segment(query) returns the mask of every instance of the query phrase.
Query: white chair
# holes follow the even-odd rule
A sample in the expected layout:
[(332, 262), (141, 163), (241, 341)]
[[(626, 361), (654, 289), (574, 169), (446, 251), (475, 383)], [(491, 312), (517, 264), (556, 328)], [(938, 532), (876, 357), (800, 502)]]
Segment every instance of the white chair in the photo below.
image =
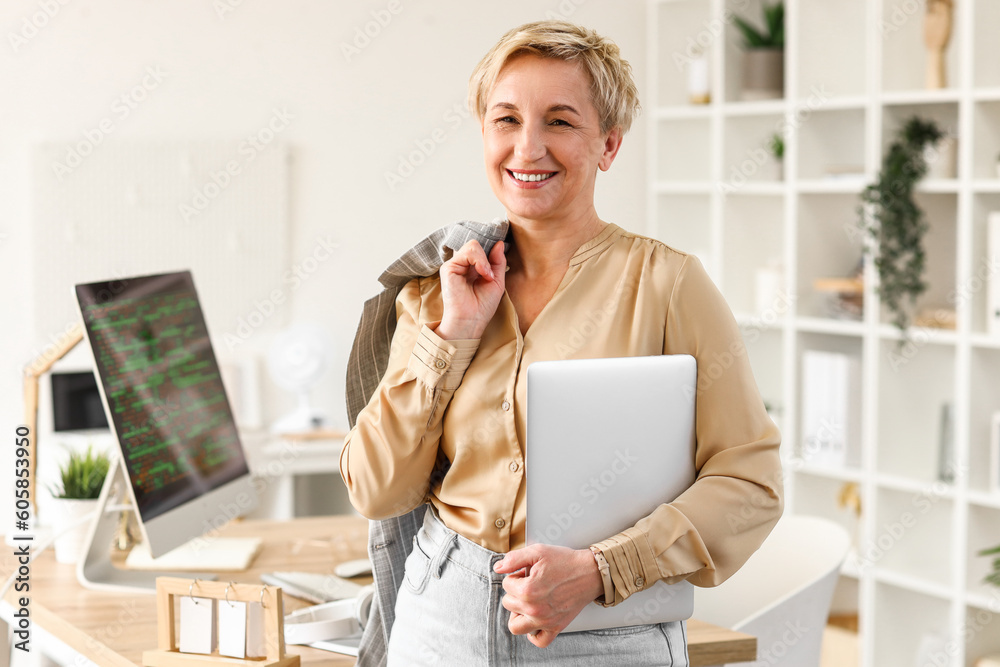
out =
[(695, 587), (694, 617), (721, 626), (752, 634), (757, 637), (758, 656), (756, 662), (740, 665), (766, 665), (770, 667), (819, 667), (821, 642), (840, 568), (850, 548), (850, 536), (846, 530), (834, 522), (816, 517), (787, 515), (782, 517), (760, 548), (737, 573), (718, 587), (710, 588)]

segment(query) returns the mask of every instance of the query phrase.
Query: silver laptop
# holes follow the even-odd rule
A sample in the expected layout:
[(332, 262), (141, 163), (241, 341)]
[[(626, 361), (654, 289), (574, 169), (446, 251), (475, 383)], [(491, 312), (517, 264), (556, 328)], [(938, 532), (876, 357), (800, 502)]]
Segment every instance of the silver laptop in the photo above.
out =
[[(527, 487), (526, 542), (559, 545), (581, 550), (629, 528), (660, 505), (672, 501), (694, 482), (696, 360), (690, 354), (661, 356), (536, 362), (528, 368), (526, 465)], [(613, 608), (589, 604), (564, 631), (569, 632), (689, 619), (693, 609), (693, 587), (687, 582), (671, 585), (659, 581)]]

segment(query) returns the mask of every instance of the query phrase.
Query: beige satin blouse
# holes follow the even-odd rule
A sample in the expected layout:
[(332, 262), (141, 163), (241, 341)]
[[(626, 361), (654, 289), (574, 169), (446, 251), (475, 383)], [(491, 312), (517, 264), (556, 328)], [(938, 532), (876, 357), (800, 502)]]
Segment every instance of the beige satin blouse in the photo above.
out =
[[(696, 406), (696, 482), (672, 503), (662, 505), (634, 526), (597, 544), (609, 563), (617, 602), (661, 579), (671, 583), (685, 578), (700, 586), (717, 585), (733, 573), (758, 547), (783, 511), (778, 430), (765, 412), (738, 327), (725, 301), (697, 258), (610, 224), (596, 237), (579, 248), (554, 295), (522, 338), (513, 306), (506, 294), (480, 340), (444, 341), (434, 331), (443, 313), (438, 276), (411, 281), (397, 297), (397, 325), (388, 366), (379, 386), (345, 441), (339, 465), (353, 504), (362, 515), (376, 519), (402, 514), (428, 499), (449, 528), (491, 550), (505, 552), (525, 546), (525, 473), (524, 466), (526, 369), (536, 360), (679, 354), (695, 355), (699, 367)], [(430, 479), (439, 455), (451, 462), (443, 479)]]

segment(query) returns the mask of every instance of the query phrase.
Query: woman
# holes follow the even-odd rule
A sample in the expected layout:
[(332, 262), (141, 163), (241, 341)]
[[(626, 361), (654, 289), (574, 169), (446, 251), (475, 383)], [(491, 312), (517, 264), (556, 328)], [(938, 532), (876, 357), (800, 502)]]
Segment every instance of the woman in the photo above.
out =
[[(597, 664), (687, 665), (684, 622), (559, 635), (587, 603), (616, 604), (658, 580), (714, 586), (726, 579), (757, 549), (782, 512), (778, 431), (763, 409), (738, 328), (726, 304), (696, 258), (601, 220), (594, 207), (596, 173), (610, 168), (639, 106), (631, 71), (614, 44), (589, 30), (564, 22), (538, 22), (509, 31), (478, 65), (470, 81), (470, 104), (481, 123), (487, 176), (510, 224), (506, 239), (487, 252), (474, 240), (466, 244), (432, 276), (408, 281), (396, 300), (397, 325), (386, 372), (344, 443), (340, 468), (355, 508), (374, 520), (407, 512), (426, 498), (431, 505), (405, 565), (389, 642), (389, 664), (587, 664), (588, 655)], [(524, 420), (526, 369), (536, 360), (679, 354), (694, 354), (698, 363), (696, 481), (689, 490), (621, 533), (581, 551), (544, 545), (525, 546)]]

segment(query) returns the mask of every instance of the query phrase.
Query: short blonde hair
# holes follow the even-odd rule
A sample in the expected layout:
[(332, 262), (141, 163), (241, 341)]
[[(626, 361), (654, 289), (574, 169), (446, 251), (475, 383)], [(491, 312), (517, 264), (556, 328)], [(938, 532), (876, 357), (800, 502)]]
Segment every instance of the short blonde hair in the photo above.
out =
[(487, 100), (503, 69), (513, 58), (526, 54), (580, 63), (591, 78), (592, 100), (599, 114), (601, 130), (604, 134), (617, 126), (624, 135), (641, 108), (630, 64), (621, 57), (619, 47), (612, 41), (587, 28), (563, 21), (540, 21), (523, 25), (507, 32), (479, 63), (473, 72), (469, 84), (469, 107), (481, 122), (485, 116)]

